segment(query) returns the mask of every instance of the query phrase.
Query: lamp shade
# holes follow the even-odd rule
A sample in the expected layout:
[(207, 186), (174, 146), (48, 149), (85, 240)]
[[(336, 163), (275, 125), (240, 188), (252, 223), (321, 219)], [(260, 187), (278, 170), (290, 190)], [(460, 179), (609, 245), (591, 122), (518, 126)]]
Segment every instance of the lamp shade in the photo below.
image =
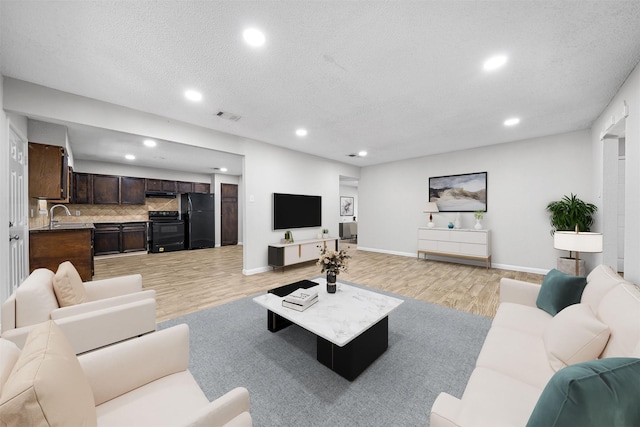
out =
[(579, 252), (595, 253), (603, 251), (603, 236), (601, 233), (585, 232), (581, 232), (577, 233), (572, 231), (556, 231), (554, 234), (554, 247), (555, 249)]
[(424, 211), (426, 213), (440, 212), (439, 211), (439, 210), (436, 202), (429, 202), (427, 205), (427, 206)]

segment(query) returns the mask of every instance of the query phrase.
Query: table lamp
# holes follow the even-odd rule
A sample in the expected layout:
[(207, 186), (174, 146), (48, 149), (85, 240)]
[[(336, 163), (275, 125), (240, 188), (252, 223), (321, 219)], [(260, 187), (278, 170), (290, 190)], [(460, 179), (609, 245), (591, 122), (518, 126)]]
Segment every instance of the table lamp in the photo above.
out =
[(429, 213), (429, 221), (428, 226), (429, 228), (433, 228), (434, 226), (432, 213), (437, 212), (439, 212), (439, 210), (436, 202), (428, 202), (428, 204), (424, 211), (425, 213)]
[(576, 252), (575, 263), (575, 276), (579, 275), (579, 252), (596, 253), (603, 252), (603, 236), (601, 233), (585, 232), (579, 232), (577, 225), (575, 231), (555, 231), (554, 236), (554, 248), (556, 249)]

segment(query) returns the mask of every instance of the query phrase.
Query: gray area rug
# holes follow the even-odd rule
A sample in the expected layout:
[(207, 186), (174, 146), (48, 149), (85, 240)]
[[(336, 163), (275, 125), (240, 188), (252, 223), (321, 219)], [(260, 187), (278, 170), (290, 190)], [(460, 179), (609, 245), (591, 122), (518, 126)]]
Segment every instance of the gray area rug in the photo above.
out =
[(256, 427), (295, 426), (424, 426), (429, 424), (429, 411), (439, 393), (445, 391), (457, 397), (461, 396), (491, 323), (490, 319), (389, 293), (406, 301), (389, 315), (389, 347), (385, 353), (351, 383), (316, 361), (316, 337), (295, 324), (275, 333), (267, 331), (266, 310), (252, 301), (250, 297), (161, 323), (159, 329), (186, 322), (190, 328), (191, 357), (190, 370), (211, 401), (237, 386), (245, 386), (250, 392), (252, 416)]

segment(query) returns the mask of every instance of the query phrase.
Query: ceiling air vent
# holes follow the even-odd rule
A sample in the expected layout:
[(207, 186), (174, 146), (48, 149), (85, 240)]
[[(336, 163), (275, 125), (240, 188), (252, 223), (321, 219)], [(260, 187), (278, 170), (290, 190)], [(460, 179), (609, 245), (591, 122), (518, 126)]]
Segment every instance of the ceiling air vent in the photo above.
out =
[(358, 157), (358, 155), (356, 154), (349, 154), (346, 156), (351, 157)]
[(219, 111), (216, 115), (221, 118), (223, 119), (230, 120), (236, 122), (240, 120), (241, 118), (241, 116), (234, 114), (222, 111)]

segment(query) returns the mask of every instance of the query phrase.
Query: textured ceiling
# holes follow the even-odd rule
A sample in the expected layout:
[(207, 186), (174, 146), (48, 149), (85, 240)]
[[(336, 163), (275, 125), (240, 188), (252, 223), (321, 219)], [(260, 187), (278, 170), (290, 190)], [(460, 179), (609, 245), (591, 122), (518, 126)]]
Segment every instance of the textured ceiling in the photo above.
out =
[[(631, 1), (261, 1), (2, 1), (0, 7), (2, 74), (41, 85), (360, 166), (588, 128), (605, 107), (640, 59), (640, 1)], [(254, 26), (264, 31), (267, 43), (258, 49), (247, 46), (242, 39), (242, 30)], [(510, 57), (505, 67), (490, 74), (481, 69), (484, 59), (499, 52)], [(198, 105), (184, 100), (183, 91), (195, 87), (205, 95)], [(215, 116), (220, 109), (243, 117), (236, 123)], [(520, 125), (505, 129), (502, 121), (511, 116), (521, 117)], [(298, 126), (308, 128), (308, 137), (299, 138), (293, 133)], [(361, 150), (370, 152), (366, 158), (347, 157)]]

